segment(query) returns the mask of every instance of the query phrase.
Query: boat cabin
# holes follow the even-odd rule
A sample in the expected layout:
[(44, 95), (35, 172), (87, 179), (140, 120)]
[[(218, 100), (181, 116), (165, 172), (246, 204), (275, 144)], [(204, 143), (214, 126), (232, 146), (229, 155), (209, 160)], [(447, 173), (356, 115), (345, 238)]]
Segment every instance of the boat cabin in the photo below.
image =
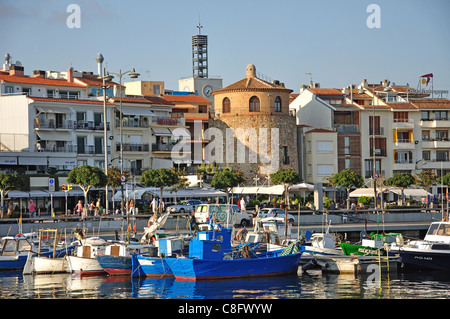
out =
[(24, 236), (7, 236), (3, 238), (2, 237), (2, 242), (0, 255), (3, 256), (15, 256), (21, 253), (26, 253), (32, 250), (33, 245), (32, 244), (29, 240), (29, 238)]
[(403, 243), (403, 237), (401, 233), (386, 233), (384, 234), (373, 234), (372, 233), (371, 238), (363, 238), (362, 241), (361, 245), (376, 248), (381, 248), (383, 247), (385, 243), (390, 244), (395, 243), (398, 245), (402, 245)]
[(232, 229), (228, 228), (223, 228), (219, 227), (219, 228), (206, 231), (198, 232), (194, 238), (190, 241), (189, 248), (189, 258), (206, 259), (218, 259), (222, 260), (225, 254), (231, 253), (231, 237)]
[(100, 254), (104, 254), (106, 247), (107, 242), (104, 240), (98, 237), (92, 237), (90, 238), (84, 239), (81, 241), (81, 245), (77, 246), (76, 249), (76, 257), (93, 258)]
[(335, 248), (336, 244), (336, 242), (332, 235), (328, 233), (313, 233), (310, 239), (311, 245), (312, 246), (318, 248), (327, 248), (331, 249)]
[(440, 242), (448, 244), (450, 244), (450, 222), (445, 222), (441, 221), (443, 222), (435, 222), (431, 223), (426, 235), (424, 239), (425, 241), (436, 242)]

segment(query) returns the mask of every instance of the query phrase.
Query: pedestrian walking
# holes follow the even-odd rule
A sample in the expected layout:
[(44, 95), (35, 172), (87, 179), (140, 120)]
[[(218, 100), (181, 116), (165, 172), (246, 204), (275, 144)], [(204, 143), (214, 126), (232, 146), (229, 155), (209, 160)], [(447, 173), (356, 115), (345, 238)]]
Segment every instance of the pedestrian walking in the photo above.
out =
[(30, 199), (29, 210), (30, 217), (33, 218), (36, 210), (36, 206), (34, 202), (32, 202), (34, 201)]

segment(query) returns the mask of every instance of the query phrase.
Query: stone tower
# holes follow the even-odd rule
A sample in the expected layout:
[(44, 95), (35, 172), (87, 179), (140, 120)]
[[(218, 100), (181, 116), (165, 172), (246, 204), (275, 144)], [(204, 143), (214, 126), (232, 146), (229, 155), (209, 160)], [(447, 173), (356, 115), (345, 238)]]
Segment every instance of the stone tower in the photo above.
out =
[[(247, 179), (247, 184), (252, 184), (254, 177), (260, 177), (260, 185), (266, 176), (274, 172), (279, 168), (298, 168), (296, 121), (289, 111), (289, 94), (293, 91), (276, 81), (272, 83), (258, 78), (256, 74), (256, 67), (250, 63), (246, 68), (246, 77), (224, 88), (213, 92), (215, 107), (215, 115), (209, 122), (209, 127), (213, 128), (208, 134), (216, 136), (205, 136), (212, 141), (205, 150), (205, 156), (211, 162), (215, 162), (222, 166), (228, 166), (233, 169), (238, 169), (242, 171)], [(222, 143), (222, 150), (220, 146), (220, 139)]]

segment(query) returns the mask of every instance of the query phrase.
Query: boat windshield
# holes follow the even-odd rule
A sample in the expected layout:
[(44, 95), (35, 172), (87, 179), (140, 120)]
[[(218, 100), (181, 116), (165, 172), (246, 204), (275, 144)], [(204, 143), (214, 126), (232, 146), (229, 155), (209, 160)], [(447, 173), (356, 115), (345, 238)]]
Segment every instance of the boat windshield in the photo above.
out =
[(16, 246), (16, 242), (15, 240), (7, 239), (4, 245), (2, 250), (1, 255), (6, 256), (11, 256), (15, 255)]
[(30, 251), (31, 249), (31, 244), (26, 240), (19, 240), (18, 245), (18, 250), (19, 252), (26, 251)]
[(429, 229), (427, 233), (427, 235), (436, 235), (439, 225), (440, 224), (431, 224)]
[(440, 224), (440, 226), (437, 231), (436, 235), (445, 236), (450, 236), (450, 225), (448, 224)]

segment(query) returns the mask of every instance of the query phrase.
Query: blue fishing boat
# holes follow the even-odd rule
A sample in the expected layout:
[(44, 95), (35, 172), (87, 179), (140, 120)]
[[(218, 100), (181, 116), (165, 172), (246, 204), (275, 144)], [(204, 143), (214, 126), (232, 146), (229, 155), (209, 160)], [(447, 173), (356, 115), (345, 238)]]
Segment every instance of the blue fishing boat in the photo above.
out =
[[(186, 253), (188, 247), (187, 243), (192, 237), (185, 237), (171, 236), (173, 237), (159, 238), (155, 247), (149, 247), (147, 252), (143, 254), (134, 254), (131, 259), (132, 269), (131, 273), (132, 277), (145, 277), (156, 278), (173, 277), (173, 274), (171, 270), (172, 264), (177, 261), (176, 256), (180, 256)], [(171, 257), (175, 255), (175, 259)]]
[(136, 269), (136, 273), (140, 272), (148, 276), (149, 267), (153, 275), (158, 271), (165, 275), (170, 275), (180, 280), (192, 280), (190, 281), (213, 279), (224, 279), (244, 277), (248, 277), (271, 276), (296, 272), (298, 268), (299, 263), (304, 247), (300, 245), (296, 242), (283, 249), (256, 254), (251, 250), (249, 245), (242, 246), (238, 249), (233, 249), (231, 242), (231, 237), (232, 229), (228, 228), (224, 228), (219, 225), (215, 225), (208, 230), (199, 232), (189, 243), (189, 257), (182, 256), (167, 258), (155, 257), (152, 259), (137, 255), (135, 261), (139, 263)]

